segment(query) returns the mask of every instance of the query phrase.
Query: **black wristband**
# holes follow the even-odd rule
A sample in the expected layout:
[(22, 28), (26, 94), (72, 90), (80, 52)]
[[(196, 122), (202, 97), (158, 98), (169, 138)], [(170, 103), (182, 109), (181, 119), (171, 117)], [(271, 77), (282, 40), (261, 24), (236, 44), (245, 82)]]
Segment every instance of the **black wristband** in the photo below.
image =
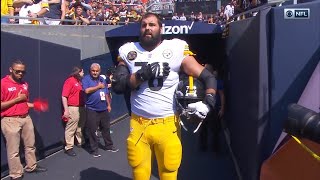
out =
[(215, 108), (216, 100), (216, 95), (213, 93), (207, 93), (204, 99), (204, 103), (210, 106), (212, 110), (213, 109)]

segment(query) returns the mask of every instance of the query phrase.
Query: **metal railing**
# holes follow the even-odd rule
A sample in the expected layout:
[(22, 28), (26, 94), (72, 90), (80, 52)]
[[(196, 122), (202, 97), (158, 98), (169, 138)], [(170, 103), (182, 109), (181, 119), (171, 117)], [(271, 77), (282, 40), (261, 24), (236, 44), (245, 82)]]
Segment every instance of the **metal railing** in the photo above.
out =
[(146, 9), (148, 12), (152, 12), (158, 14), (173, 14), (174, 12), (175, 7), (175, 3), (170, 0), (166, 1), (168, 2), (162, 2), (152, 1), (147, 5)]

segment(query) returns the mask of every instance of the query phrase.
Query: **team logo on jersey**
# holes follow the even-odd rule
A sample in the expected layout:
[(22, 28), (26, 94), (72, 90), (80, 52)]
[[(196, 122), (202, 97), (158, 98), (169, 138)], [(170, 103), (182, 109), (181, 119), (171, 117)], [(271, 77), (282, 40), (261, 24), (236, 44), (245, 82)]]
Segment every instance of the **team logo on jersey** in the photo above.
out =
[(24, 84), (22, 85), (23, 89), (27, 90), (28, 88), (26, 84)]
[(132, 60), (136, 59), (137, 55), (137, 52), (135, 51), (130, 51), (127, 55), (128, 60)]
[(167, 50), (164, 50), (162, 54), (164, 58), (169, 59), (173, 56), (173, 52), (169, 49), (165, 49)]
[(186, 45), (185, 44), (184, 51), (189, 51), (189, 47), (190, 46)]
[(12, 92), (16, 90), (16, 87), (11, 87), (7, 89), (9, 90), (7, 91)]

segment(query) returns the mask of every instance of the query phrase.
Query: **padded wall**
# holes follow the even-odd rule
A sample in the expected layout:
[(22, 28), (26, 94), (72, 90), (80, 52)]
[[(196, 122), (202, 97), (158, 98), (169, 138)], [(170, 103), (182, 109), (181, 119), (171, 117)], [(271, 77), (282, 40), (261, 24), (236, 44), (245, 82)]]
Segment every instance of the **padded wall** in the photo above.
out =
[[(259, 12), (258, 16), (230, 24), (230, 31), (227, 41), (228, 71), (226, 84), (227, 96), (227, 119), (229, 127), (231, 131), (232, 146), (237, 156), (244, 179), (258, 179), (260, 166), (264, 160), (268, 158), (271, 154), (283, 128), (283, 124), (287, 117), (287, 106), (291, 103), (297, 103), (311, 76), (320, 60), (320, 22), (320, 1), (313, 2), (274, 8), (270, 11), (267, 9)], [(310, 19), (284, 19), (284, 8), (310, 8)]]
[[(265, 135), (268, 140), (268, 142), (264, 148), (266, 153), (265, 157), (270, 155), (279, 136), (282, 130), (284, 120), (287, 118), (287, 106), (291, 103), (297, 103), (311, 76), (320, 60), (320, 7), (320, 1), (275, 8), (272, 9), (271, 26), (270, 46), (272, 51), (270, 59), (270, 84), (272, 88), (270, 90), (270, 103), (271, 107), (270, 112), (270, 119), (268, 131)], [(284, 8), (310, 8), (310, 19), (283, 19)]]
[[(40, 156), (40, 158), (45, 156), (48, 152), (45, 151), (50, 149), (54, 146), (61, 146), (64, 139), (64, 130), (61, 122), (61, 90), (65, 79), (71, 72), (72, 66), (80, 64), (80, 50), (51, 43), (25, 37), (4, 32), (1, 32), (1, 78), (8, 74), (12, 60), (16, 59), (20, 59), (24, 61), (27, 67), (27, 73), (24, 79), (29, 83), (30, 89), (30, 101), (32, 102), (35, 98), (40, 97), (48, 99), (49, 103), (49, 111), (44, 113), (36, 113), (31, 108), (30, 113), (34, 123), (36, 138), (36, 146)], [(1, 141), (1, 172), (4, 172), (7, 167), (7, 161), (6, 150), (2, 136)]]
[(226, 91), (227, 105), (226, 120), (231, 132), (231, 139), (232, 147), (239, 163), (243, 179), (250, 180), (254, 180), (258, 178), (259, 174), (261, 147), (263, 143), (262, 134), (264, 133), (267, 121), (268, 103), (268, 33), (267, 29), (268, 25), (268, 16), (270, 9), (266, 9), (253, 18), (231, 23), (229, 27), (229, 35), (226, 46), (227, 46), (228, 66), (226, 84)]

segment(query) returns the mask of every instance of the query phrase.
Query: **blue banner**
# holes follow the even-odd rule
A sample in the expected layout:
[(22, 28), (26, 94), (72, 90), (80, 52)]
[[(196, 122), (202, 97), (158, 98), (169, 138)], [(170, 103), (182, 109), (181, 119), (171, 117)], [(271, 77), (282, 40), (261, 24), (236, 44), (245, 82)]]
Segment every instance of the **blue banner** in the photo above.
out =
[[(162, 35), (163, 34), (167, 35), (188, 34), (207, 34), (222, 33), (221, 25), (203, 23), (203, 22), (184, 21), (170, 20), (165, 20), (167, 21), (163, 21)], [(139, 36), (139, 33), (140, 23), (133, 23), (135, 24), (124, 25), (106, 32), (106, 37), (122, 37)]]

